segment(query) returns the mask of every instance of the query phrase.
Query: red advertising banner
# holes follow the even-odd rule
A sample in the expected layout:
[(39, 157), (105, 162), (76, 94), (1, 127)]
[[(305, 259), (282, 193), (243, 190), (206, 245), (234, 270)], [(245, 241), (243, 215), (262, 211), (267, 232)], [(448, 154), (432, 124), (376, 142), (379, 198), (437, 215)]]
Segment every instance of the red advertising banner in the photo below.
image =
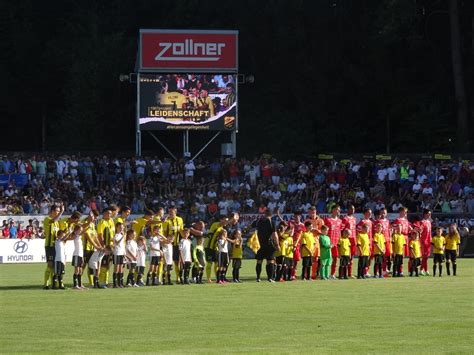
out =
[(238, 31), (209, 31), (187, 30), (150, 30), (142, 29), (140, 32), (140, 71), (159, 72), (177, 72), (181, 71), (204, 72), (238, 72)]

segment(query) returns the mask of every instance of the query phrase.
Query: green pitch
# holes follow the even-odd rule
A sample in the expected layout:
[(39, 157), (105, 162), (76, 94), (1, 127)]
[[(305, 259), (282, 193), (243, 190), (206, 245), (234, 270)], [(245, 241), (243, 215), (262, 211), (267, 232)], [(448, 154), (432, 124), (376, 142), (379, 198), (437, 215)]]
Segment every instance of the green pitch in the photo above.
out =
[[(269, 283), (265, 281), (259, 284), (254, 281), (254, 260), (245, 260), (242, 272), (244, 283), (221, 285), (181, 285), (120, 289), (46, 291), (41, 289), (44, 265), (0, 265), (0, 352), (157, 352), (202, 353), (251, 352), (255, 353), (284, 352), (315, 353), (319, 352), (372, 353), (437, 353), (441, 352), (472, 353), (474, 341), (474, 260), (463, 259), (458, 262), (458, 276), (360, 280)], [(71, 268), (67, 267), (65, 279), (69, 284), (72, 279)]]

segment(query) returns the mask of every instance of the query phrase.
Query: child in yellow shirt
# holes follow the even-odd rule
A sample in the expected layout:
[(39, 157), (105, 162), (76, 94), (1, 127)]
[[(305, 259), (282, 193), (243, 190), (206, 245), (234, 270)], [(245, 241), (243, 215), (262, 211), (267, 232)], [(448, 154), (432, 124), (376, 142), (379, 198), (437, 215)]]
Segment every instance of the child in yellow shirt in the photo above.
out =
[(436, 275), (437, 263), (439, 266), (439, 277), (443, 276), (442, 275), (442, 271), (444, 260), (444, 254), (446, 242), (445, 238), (442, 234), (443, 230), (442, 227), (436, 227), (436, 235), (432, 239), (431, 245), (433, 246), (433, 277), (437, 276)]
[(344, 229), (338, 243), (338, 249), (340, 258), (339, 275), (339, 279), (348, 279), (348, 268), (350, 261), (350, 257), (351, 243), (349, 237), (351, 233), (349, 229)]
[(415, 272), (415, 276), (418, 277), (419, 275), (419, 268), (421, 264), (421, 248), (418, 231), (414, 230), (410, 232), (410, 239), (409, 246), (411, 266), (412, 266), (409, 275), (411, 277), (413, 276), (413, 272)]
[(373, 239), (374, 269), (374, 278), (383, 278), (382, 267), (384, 259), (385, 249), (385, 237), (382, 233), (382, 224), (376, 224), (375, 227)]

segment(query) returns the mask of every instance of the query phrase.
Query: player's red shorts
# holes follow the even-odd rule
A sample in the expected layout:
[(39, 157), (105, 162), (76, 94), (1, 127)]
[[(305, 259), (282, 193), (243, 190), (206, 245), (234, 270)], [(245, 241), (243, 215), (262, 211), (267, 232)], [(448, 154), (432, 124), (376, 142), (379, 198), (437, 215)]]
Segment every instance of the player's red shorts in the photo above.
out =
[(350, 251), (351, 257), (355, 256), (357, 254), (357, 250), (356, 239), (354, 238), (350, 238)]
[(431, 244), (428, 240), (428, 242), (425, 241), (420, 243), (421, 249), (421, 253), (422, 257), (429, 257), (430, 255)]
[(331, 249), (331, 252), (333, 259), (336, 258), (338, 258), (339, 254), (338, 252), (338, 248), (337, 246), (333, 246)]
[(299, 247), (295, 249), (293, 253), (293, 261), (297, 262), (301, 260), (301, 256), (300, 249)]

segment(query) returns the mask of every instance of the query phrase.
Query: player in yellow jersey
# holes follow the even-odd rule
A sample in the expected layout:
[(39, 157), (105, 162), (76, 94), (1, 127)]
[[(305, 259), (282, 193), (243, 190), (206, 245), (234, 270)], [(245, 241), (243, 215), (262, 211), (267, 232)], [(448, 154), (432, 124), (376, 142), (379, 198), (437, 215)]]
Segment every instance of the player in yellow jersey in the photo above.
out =
[(385, 251), (386, 243), (385, 237), (383, 233), (383, 226), (380, 222), (374, 225), (373, 246), (374, 271), (374, 278), (383, 278), (383, 267)]
[(282, 280), (284, 260), (286, 251), (285, 233), (288, 226), (286, 222), (282, 221), (277, 228), (278, 242), (280, 246), (280, 250), (276, 251), (274, 255), (275, 256), (276, 268), (276, 281), (280, 281)]
[(348, 279), (348, 268), (350, 263), (351, 255), (351, 242), (350, 238), (351, 234), (351, 229), (344, 229), (342, 232), (341, 237), (338, 242), (338, 248), (340, 260), (339, 273), (339, 279)]
[(457, 225), (454, 223), (449, 226), (448, 233), (445, 238), (446, 245), (445, 249), (446, 263), (446, 267), (447, 275), (450, 276), (450, 265), (452, 262), (453, 276), (456, 276), (457, 271), (457, 267), (456, 260), (459, 253), (459, 246), (461, 241), (459, 233), (457, 229)]
[(411, 269), (409, 275), (411, 278), (413, 275), (414, 272), (417, 278), (419, 275), (419, 270), (421, 263), (421, 245), (420, 241), (419, 234), (416, 230), (412, 230), (410, 233), (409, 249), (411, 265)]
[(292, 226), (288, 231), (288, 232), (284, 234), (286, 244), (285, 248), (284, 261), (284, 268), (283, 277), (284, 281), (291, 281), (292, 277), (292, 274), (294, 251), (293, 236), (292, 238), (294, 231)]
[(311, 280), (311, 269), (313, 258), (314, 251), (316, 244), (315, 238), (312, 232), (312, 225), (311, 221), (306, 221), (305, 224), (306, 232), (303, 232), (302, 236), (301, 245), (302, 266), (302, 270), (301, 279), (304, 280)]
[(70, 217), (66, 217), (59, 220), (59, 228), (67, 234), (68, 234), (72, 232), (76, 224), (80, 221), (81, 215), (81, 213), (76, 211)]
[(357, 235), (356, 241), (358, 250), (359, 257), (358, 266), (358, 270), (357, 279), (364, 279), (369, 277), (365, 275), (365, 268), (368, 267), (368, 263), (370, 255), (370, 241), (368, 233), (369, 229), (369, 224), (363, 223), (360, 228), (361, 228), (360, 232)]
[(219, 233), (218, 228), (224, 228), (228, 225), (228, 220), (227, 216), (221, 216), (220, 221), (212, 223), (208, 231), (206, 239), (204, 243), (206, 258), (206, 276), (208, 282), (212, 282), (211, 277), (213, 263), (215, 267), (217, 261), (216, 256), (216, 252), (215, 248), (217, 240), (217, 236)]
[[(97, 233), (98, 239), (101, 245), (105, 247), (113, 248), (113, 238), (115, 234), (115, 226), (114, 221), (112, 218), (112, 211), (109, 207), (103, 210), (103, 218), (98, 222), (97, 227)], [(110, 255), (105, 255), (102, 260), (101, 264), (99, 280), (104, 286), (108, 285), (109, 276), (110, 260), (111, 259)]]
[(124, 227), (124, 232), (126, 232), (131, 224), (130, 221), (127, 221), (131, 213), (131, 208), (128, 206), (121, 206), (119, 215), (114, 219), (115, 223), (121, 223)]
[(173, 259), (175, 268), (176, 280), (179, 284), (180, 280), (180, 269), (179, 256), (180, 258), (179, 244), (181, 237), (181, 232), (184, 228), (183, 219), (177, 215), (177, 207), (173, 206), (169, 208), (168, 217), (164, 223), (163, 228), (163, 235), (168, 239), (172, 239), (173, 251)]
[(235, 242), (233, 242), (231, 254), (232, 264), (232, 272), (233, 282), (239, 283), (241, 282), (240, 277), (240, 269), (242, 264), (243, 252), (243, 245), (242, 234), (240, 230), (236, 228), (230, 238)]
[(393, 277), (403, 277), (402, 269), (403, 267), (403, 258), (405, 249), (406, 241), (405, 237), (402, 233), (402, 224), (393, 224), (394, 230), (392, 237), (392, 249), (394, 266), (393, 271)]
[(83, 268), (86, 266), (88, 267), (88, 277), (90, 285), (94, 287), (93, 278), (94, 274), (92, 269), (89, 266), (89, 261), (91, 257), (95, 250), (99, 250), (103, 247), (100, 243), (97, 237), (97, 233), (96, 229), (95, 222), (99, 215), (99, 212), (94, 209), (89, 212), (88, 217), (81, 222), (83, 229), (83, 234), (84, 259)]
[(54, 204), (50, 209), (50, 214), (44, 219), (43, 223), (43, 227), (45, 242), (45, 251), (47, 264), (46, 269), (44, 273), (44, 289), (49, 289), (52, 284), (54, 273), (55, 249), (55, 243), (59, 229), (59, 219), (64, 210), (63, 204), (59, 205)]
[(144, 216), (137, 218), (132, 225), (132, 228), (135, 232), (137, 236), (144, 235), (142, 236), (148, 237), (146, 234), (146, 228), (149, 222), (152, 220), (153, 216), (153, 211), (149, 210), (145, 210)]
[(435, 235), (432, 239), (431, 243), (433, 250), (433, 277), (437, 276), (436, 275), (437, 263), (439, 266), (439, 277), (443, 276), (442, 275), (442, 265), (444, 262), (444, 254), (446, 243), (445, 237), (443, 235), (443, 228), (439, 226), (436, 229)]

